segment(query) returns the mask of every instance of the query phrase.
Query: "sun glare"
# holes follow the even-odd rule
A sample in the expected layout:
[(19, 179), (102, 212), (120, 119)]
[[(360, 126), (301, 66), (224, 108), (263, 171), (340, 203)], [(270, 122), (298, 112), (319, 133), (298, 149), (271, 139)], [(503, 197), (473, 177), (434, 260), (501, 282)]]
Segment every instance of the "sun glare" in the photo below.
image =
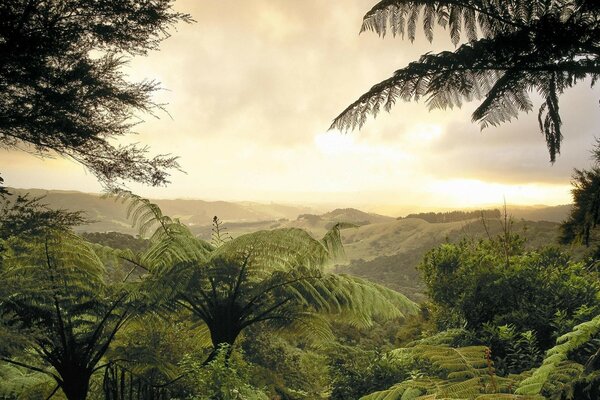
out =
[(427, 190), (431, 193), (432, 197), (443, 198), (445, 204), (456, 206), (465, 206), (469, 207), (476, 206), (502, 203), (504, 201), (511, 204), (532, 205), (539, 204), (540, 199), (544, 199), (546, 204), (565, 204), (570, 203), (570, 186), (566, 185), (547, 185), (541, 184), (513, 185), (492, 183), (488, 183), (477, 180), (450, 180), (446, 181), (437, 181), (430, 184)]
[(337, 132), (326, 132), (315, 135), (314, 142), (319, 151), (324, 154), (331, 155), (346, 153), (352, 149), (354, 145), (354, 136)]
[(443, 129), (441, 125), (428, 123), (418, 123), (408, 129), (406, 135), (408, 140), (414, 143), (423, 144), (427, 144), (434, 141), (440, 137), (443, 133)]

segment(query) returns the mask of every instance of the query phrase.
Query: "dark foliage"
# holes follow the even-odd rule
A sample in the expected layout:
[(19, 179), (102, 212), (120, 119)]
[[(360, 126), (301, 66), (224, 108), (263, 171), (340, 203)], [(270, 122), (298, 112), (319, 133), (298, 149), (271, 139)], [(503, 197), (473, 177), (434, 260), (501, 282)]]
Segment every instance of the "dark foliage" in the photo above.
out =
[(141, 252), (147, 249), (149, 245), (149, 241), (146, 239), (135, 237), (131, 235), (117, 232), (84, 232), (80, 234), (85, 240), (91, 243), (95, 243), (110, 247), (114, 249), (126, 250), (127, 249), (137, 252)]
[(417, 22), (422, 21), (425, 35), (431, 42), (435, 24), (447, 29), (455, 46), (465, 37), (468, 41), (453, 51), (445, 51), (435, 54), (426, 54), (402, 69), (397, 70), (392, 77), (374, 86), (342, 112), (333, 122), (331, 127), (344, 130), (363, 126), (368, 115), (376, 116), (382, 107), (388, 112), (397, 100), (414, 101), (424, 99), (430, 108), (451, 108), (474, 99), (482, 101), (471, 117), (484, 128), (490, 125), (498, 125), (517, 117), (519, 113), (531, 111), (533, 106), (528, 94), (535, 90), (544, 100), (538, 115), (540, 129), (546, 139), (551, 161), (559, 154), (562, 137), (562, 122), (559, 110), (559, 95), (582, 79), (592, 78), (592, 86), (600, 76), (600, 4), (592, 0), (533, 1), (527, 0), (445, 0), (382, 0), (365, 15), (361, 31), (371, 30), (383, 37), (388, 31), (395, 35), (407, 35), (411, 41), (415, 39)]
[(0, 215), (2, 218), (0, 222), (0, 239), (6, 239), (12, 236), (21, 236), (38, 237), (50, 230), (60, 230), (65, 231), (75, 226), (87, 223), (81, 212), (72, 212), (64, 210), (54, 210), (47, 207), (43, 202), (43, 197), (30, 197), (27, 195), (18, 195), (15, 197), (9, 197), (0, 201)]
[(572, 182), (572, 186), (573, 206), (568, 219), (561, 225), (561, 241), (564, 243), (581, 242), (588, 247), (594, 237), (594, 229), (600, 221), (600, 141), (598, 141), (594, 151), (594, 157), (595, 165), (588, 170), (581, 170), (575, 169)]
[(161, 106), (151, 101), (151, 94), (159, 87), (156, 82), (147, 81), (132, 83), (125, 79), (122, 68), (126, 61), (125, 55), (142, 55), (157, 48), (159, 43), (168, 36), (168, 28), (180, 21), (191, 21), (190, 16), (172, 11), (172, 0), (152, 0), (140, 2), (132, 0), (62, 1), (9, 0), (0, 3), (0, 147), (24, 150), (40, 156), (51, 156), (55, 154), (74, 159), (87, 167), (104, 185), (113, 185), (120, 180), (130, 180), (158, 186), (168, 182), (169, 169), (179, 167), (174, 156), (162, 155), (147, 159), (147, 148), (134, 145), (114, 146), (110, 139), (132, 132), (132, 128), (140, 121), (136, 116), (140, 113), (151, 113)]
[[(424, 213), (408, 214), (405, 218), (419, 218), (431, 223), (440, 223), (464, 221), (481, 218), (500, 218), (502, 213), (497, 209), (491, 210), (461, 211), (441, 212), (437, 213), (433, 212)], [(397, 219), (402, 219), (401, 217)]]

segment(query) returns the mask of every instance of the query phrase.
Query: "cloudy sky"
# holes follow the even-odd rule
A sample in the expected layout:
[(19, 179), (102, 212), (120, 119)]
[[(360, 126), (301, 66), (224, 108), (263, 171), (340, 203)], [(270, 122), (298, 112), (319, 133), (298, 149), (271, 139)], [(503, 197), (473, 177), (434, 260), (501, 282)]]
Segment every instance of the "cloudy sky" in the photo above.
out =
[[(383, 212), (388, 211), (497, 204), (505, 200), (512, 204), (568, 204), (572, 169), (590, 166), (589, 153), (600, 125), (598, 99), (600, 92), (584, 84), (566, 93), (561, 99), (565, 136), (561, 154), (555, 164), (551, 166), (543, 136), (538, 132), (536, 113), (524, 114), (514, 123), (481, 131), (469, 118), (476, 104), (468, 104), (459, 110), (429, 112), (424, 104), (398, 103), (390, 114), (381, 114), (376, 120), (370, 119), (361, 131), (345, 134), (327, 130), (333, 118), (373, 84), (382, 80), (423, 53), (452, 47), (442, 34), (431, 44), (422, 39), (413, 44), (395, 37), (382, 39), (371, 33), (358, 34), (362, 17), (375, 0), (336, 1), (308, 0), (177, 0), (176, 9), (191, 13), (197, 23), (179, 26), (162, 45), (160, 51), (132, 61), (126, 70), (134, 81), (146, 78), (159, 80), (165, 89), (156, 95), (156, 101), (168, 103), (169, 116), (149, 117), (137, 129), (139, 134), (126, 140), (150, 145), (154, 152), (178, 154), (185, 173), (174, 172), (168, 188), (152, 188), (130, 185), (135, 192), (152, 198), (191, 198), (358, 206)], [(27, 154), (3, 151), (0, 155), (0, 168), (8, 186), (101, 192), (101, 186), (81, 166), (65, 159), (41, 160)]]

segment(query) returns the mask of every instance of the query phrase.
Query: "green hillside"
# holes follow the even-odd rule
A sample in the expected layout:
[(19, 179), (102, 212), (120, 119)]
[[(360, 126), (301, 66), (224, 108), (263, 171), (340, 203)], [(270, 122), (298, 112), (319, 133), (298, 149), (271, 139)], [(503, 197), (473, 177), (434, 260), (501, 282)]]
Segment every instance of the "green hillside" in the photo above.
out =
[[(345, 235), (345, 241), (350, 263), (337, 267), (336, 271), (360, 276), (402, 292), (415, 301), (425, 300), (424, 287), (416, 267), (426, 252), (443, 242), (457, 242), (464, 238), (479, 240), (502, 234), (502, 221), (498, 219), (487, 220), (485, 225), (479, 220), (451, 223), (430, 223), (417, 219), (404, 219), (395, 224), (380, 224), (362, 227), (356, 231)], [(513, 222), (511, 231), (526, 238), (526, 247), (531, 249), (546, 245), (557, 244), (559, 223), (544, 221), (521, 221)]]

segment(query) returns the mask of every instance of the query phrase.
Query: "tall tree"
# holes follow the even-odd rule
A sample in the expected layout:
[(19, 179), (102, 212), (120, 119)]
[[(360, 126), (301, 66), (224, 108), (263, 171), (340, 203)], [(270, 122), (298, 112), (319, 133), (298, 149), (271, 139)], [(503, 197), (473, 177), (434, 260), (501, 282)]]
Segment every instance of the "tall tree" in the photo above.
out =
[(388, 32), (415, 40), (418, 22), (422, 22), (425, 36), (431, 42), (436, 25), (448, 30), (453, 43), (457, 45), (464, 39), (469, 40), (453, 50), (424, 55), (407, 66), (396, 71), (393, 76), (377, 84), (344, 110), (333, 122), (331, 127), (344, 130), (363, 126), (368, 115), (376, 116), (382, 107), (388, 112), (397, 100), (416, 101), (423, 98), (430, 108), (451, 108), (473, 99), (482, 101), (472, 115), (473, 121), (478, 121), (482, 128), (506, 122), (534, 108), (528, 93), (535, 91), (545, 99), (538, 112), (540, 130), (545, 135), (551, 162), (559, 154), (562, 137), (562, 122), (559, 110), (559, 96), (566, 90), (585, 78), (591, 78), (592, 86), (600, 76), (600, 4), (593, 0), (381, 0), (365, 15), (361, 31), (370, 30), (382, 36)]
[(168, 183), (168, 170), (179, 167), (175, 157), (164, 155), (147, 158), (147, 148), (134, 145), (119, 146), (113, 144), (112, 139), (132, 132), (132, 128), (140, 121), (139, 114), (151, 113), (161, 107), (152, 101), (151, 95), (158, 87), (158, 83), (153, 81), (129, 82), (122, 71), (127, 56), (144, 55), (150, 50), (157, 49), (160, 42), (167, 37), (169, 28), (179, 21), (191, 22), (191, 16), (172, 10), (173, 0), (99, 0), (95, 1), (75, 0), (8, 0), (0, 3), (0, 147), (23, 150), (39, 156), (51, 156), (55, 154), (73, 159), (83, 164), (105, 185), (113, 185), (122, 179), (157, 185)]

